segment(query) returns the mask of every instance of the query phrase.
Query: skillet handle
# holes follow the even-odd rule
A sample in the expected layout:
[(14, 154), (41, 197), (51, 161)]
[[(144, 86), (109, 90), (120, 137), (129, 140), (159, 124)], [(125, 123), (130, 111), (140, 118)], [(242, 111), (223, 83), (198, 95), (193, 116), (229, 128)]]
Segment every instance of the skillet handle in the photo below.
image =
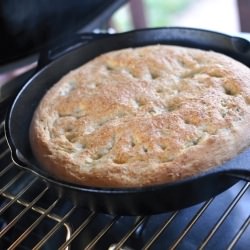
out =
[(233, 178), (237, 178), (237, 179), (245, 181), (250, 182), (250, 171), (238, 171), (236, 172), (237, 171), (233, 172), (226, 173), (226, 176), (233, 177)]
[(81, 46), (85, 45), (94, 40), (109, 36), (111, 34), (107, 33), (85, 33), (81, 34), (77, 34), (70, 36), (67, 40), (62, 43), (55, 43), (46, 48), (42, 50), (39, 57), (38, 62), (37, 70), (39, 70), (54, 60), (67, 53)]
[(221, 170), (220, 174), (230, 178), (236, 178), (242, 180), (246, 180), (244, 181), (250, 182), (250, 148), (248, 148), (242, 152), (232, 159), (228, 161), (223, 165), (221, 166)]

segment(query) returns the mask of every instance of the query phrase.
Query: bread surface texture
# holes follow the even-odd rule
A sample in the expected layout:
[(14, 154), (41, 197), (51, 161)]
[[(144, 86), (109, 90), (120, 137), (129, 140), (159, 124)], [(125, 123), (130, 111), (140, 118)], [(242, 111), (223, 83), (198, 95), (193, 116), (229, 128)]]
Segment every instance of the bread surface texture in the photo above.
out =
[(250, 69), (244, 65), (231, 58), (215, 52), (169, 45), (152, 45), (143, 47), (123, 49), (106, 53), (99, 56), (65, 75), (47, 91), (36, 110), (33, 117), (30, 128), (30, 141), (33, 152), (39, 163), (58, 179), (85, 186), (104, 187), (142, 187), (171, 182), (195, 175), (221, 164), (234, 157), (250, 145)]

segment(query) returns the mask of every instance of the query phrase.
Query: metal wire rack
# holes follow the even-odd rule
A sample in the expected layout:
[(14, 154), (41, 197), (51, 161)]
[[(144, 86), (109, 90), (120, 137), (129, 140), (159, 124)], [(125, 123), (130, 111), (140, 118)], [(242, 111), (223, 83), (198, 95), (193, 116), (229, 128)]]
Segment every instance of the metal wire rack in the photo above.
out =
[(39, 178), (18, 168), (11, 160), (10, 152), (4, 134), (4, 123), (2, 118), (0, 129), (0, 249), (113, 249), (121, 249), (125, 250), (142, 249), (250, 249), (250, 183), (241, 181), (225, 192), (205, 202), (186, 209), (150, 216), (114, 216), (92, 212), (74, 205), (53, 193), (45, 182)]

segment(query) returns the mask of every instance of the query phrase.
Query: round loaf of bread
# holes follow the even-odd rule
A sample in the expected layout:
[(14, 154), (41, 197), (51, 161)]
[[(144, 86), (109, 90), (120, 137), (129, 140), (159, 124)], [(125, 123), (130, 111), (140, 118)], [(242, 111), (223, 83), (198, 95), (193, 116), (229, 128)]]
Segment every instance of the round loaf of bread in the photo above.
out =
[(152, 45), (144, 47), (131, 48), (114, 51), (101, 55), (62, 77), (44, 96), (35, 112), (30, 128), (30, 141), (33, 152), (39, 163), (58, 179), (87, 186), (102, 187), (140, 187), (172, 182), (188, 177), (217, 166), (234, 157), (250, 145), (250, 69), (244, 65), (227, 56), (214, 52), (176, 46), (160, 45)]

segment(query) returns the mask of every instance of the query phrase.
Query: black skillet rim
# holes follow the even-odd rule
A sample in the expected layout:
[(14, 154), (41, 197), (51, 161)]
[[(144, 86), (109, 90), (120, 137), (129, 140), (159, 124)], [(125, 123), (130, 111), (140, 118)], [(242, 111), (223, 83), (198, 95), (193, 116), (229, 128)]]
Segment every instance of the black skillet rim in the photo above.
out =
[[(174, 187), (181, 185), (189, 184), (196, 180), (213, 175), (225, 174), (225, 170), (227, 170), (225, 166), (227, 162), (222, 165), (213, 167), (207, 170), (190, 177), (184, 178), (183, 179), (168, 183), (142, 187), (121, 188), (97, 187), (87, 186), (70, 183), (57, 179), (52, 176), (46, 171), (41, 171), (39, 167), (29, 163), (29, 166), (20, 160), (18, 155), (18, 150), (15, 145), (12, 138), (10, 131), (11, 118), (12, 112), (15, 107), (15, 104), (19, 97), (27, 86), (33, 82), (37, 75), (38, 75), (44, 71), (60, 58), (58, 58), (53, 61), (41, 69), (33, 76), (29, 80), (23, 87), (19, 92), (15, 98), (8, 112), (7, 113), (5, 125), (5, 133), (8, 144), (11, 152), (11, 156), (14, 163), (23, 169), (31, 172), (50, 183), (58, 185), (59, 187), (66, 188), (77, 191), (92, 192), (96, 192), (106, 194), (114, 193), (117, 194), (129, 194), (136, 193), (149, 192)], [(233, 36), (219, 32), (202, 29), (191, 28), (181, 27), (163, 27), (158, 28), (150, 28), (134, 30), (130, 31), (106, 36), (108, 37), (102, 37), (99, 39), (109, 39), (111, 35), (117, 37), (137, 33), (150, 31), (173, 30), (178, 30), (200, 32), (213, 35), (217, 35), (223, 38), (230, 39), (240, 39), (244, 43), (250, 44), (246, 39), (237, 36)], [(191, 46), (195, 48), (198, 43)], [(177, 45), (181, 45), (181, 42), (178, 42)], [(177, 43), (173, 42), (172, 45)], [(80, 47), (77, 47), (76, 50)], [(241, 52), (244, 53), (244, 50)]]

